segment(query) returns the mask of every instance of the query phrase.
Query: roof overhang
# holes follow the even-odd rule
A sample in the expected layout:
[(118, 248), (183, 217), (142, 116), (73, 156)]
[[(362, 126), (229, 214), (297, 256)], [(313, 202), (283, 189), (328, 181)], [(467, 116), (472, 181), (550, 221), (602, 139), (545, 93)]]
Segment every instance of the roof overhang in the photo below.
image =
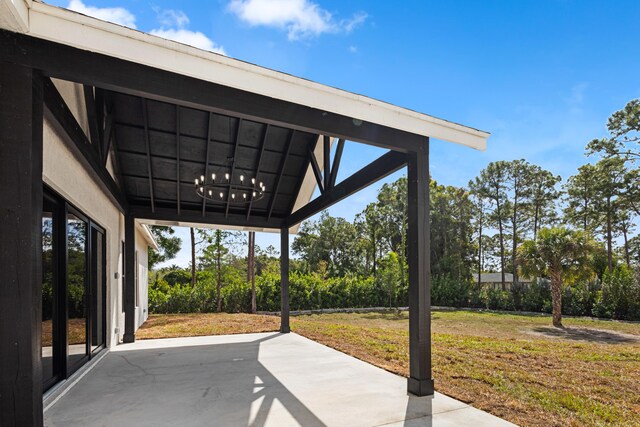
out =
[(364, 96), (324, 85), (315, 82), (165, 39), (47, 4), (22, 0), (0, 0), (3, 7), (16, 11), (12, 14), (24, 17), (24, 7), (28, 6), (27, 29), (23, 31), (31, 36), (137, 63), (218, 84), (350, 117), (356, 120), (375, 123), (411, 133), (459, 144), (484, 151), (489, 133), (400, 107)]
[[(30, 0), (0, 0), (0, 28), (24, 34), (36, 44), (28, 42), (18, 50), (6, 45), (3, 53), (34, 68), (44, 67), (47, 75), (106, 89), (185, 107), (222, 114), (318, 135), (319, 141), (313, 151), (316, 157), (323, 157), (321, 140), (323, 135), (347, 140), (375, 145), (404, 153), (422, 150), (430, 138), (448, 141), (481, 150), (485, 149), (489, 133), (349, 92), (147, 34), (61, 8)], [(308, 217), (310, 201), (317, 187), (312, 169), (309, 165), (301, 177), (299, 189), (291, 213), (301, 211), (296, 217)], [(193, 215), (168, 218), (167, 214), (142, 211), (139, 217), (152, 224), (177, 225), (216, 224), (215, 218), (202, 219)], [(354, 191), (396, 169), (402, 161), (397, 165), (379, 165), (368, 169), (339, 190)], [(224, 227), (260, 231), (277, 231), (269, 221), (247, 224), (240, 220), (229, 220), (225, 217)], [(314, 208), (326, 206), (345, 196), (337, 191), (317, 199)], [(295, 233), (299, 224), (283, 221)], [(147, 79), (129, 80), (128, 75), (144, 75)], [(55, 57), (59, 51), (65, 51), (63, 56)]]

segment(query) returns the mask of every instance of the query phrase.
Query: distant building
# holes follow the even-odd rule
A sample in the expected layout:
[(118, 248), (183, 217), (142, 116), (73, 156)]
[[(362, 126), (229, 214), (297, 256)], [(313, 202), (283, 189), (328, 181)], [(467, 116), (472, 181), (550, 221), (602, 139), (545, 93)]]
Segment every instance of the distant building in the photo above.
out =
[[(481, 273), (480, 278), (481, 284), (485, 286), (490, 286), (495, 289), (502, 289), (502, 274), (499, 272), (495, 273)], [(513, 273), (505, 273), (505, 286), (504, 290), (510, 290), (512, 286), (513, 282)], [(525, 288), (529, 288), (534, 279), (522, 277), (518, 277), (518, 282), (522, 284)], [(473, 274), (474, 283), (478, 283), (478, 274)]]

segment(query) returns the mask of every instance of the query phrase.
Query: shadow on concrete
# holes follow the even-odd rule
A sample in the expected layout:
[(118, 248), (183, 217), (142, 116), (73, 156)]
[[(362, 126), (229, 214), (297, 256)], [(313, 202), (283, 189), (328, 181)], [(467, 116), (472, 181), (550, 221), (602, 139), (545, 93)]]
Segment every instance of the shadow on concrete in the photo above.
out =
[[(221, 344), (139, 349), (112, 352), (45, 414), (47, 426), (89, 426), (94, 425), (117, 426), (130, 425), (134, 419), (137, 426), (180, 425), (206, 425), (263, 427), (276, 403), (287, 410), (281, 426), (295, 420), (299, 425), (317, 427), (326, 425), (258, 361), (260, 343), (281, 336), (276, 333), (254, 341)], [(279, 424), (272, 417), (269, 424)], [(284, 416), (280, 409), (279, 416)]]
[(405, 413), (405, 420), (402, 427), (433, 427), (433, 397), (418, 397), (408, 394), (409, 400), (408, 398), (407, 407)]
[(640, 338), (632, 335), (610, 331), (596, 329), (567, 327), (563, 328), (549, 327), (537, 327), (531, 329), (534, 333), (549, 337), (558, 338), (569, 340), (592, 342), (607, 344), (618, 344), (640, 342)]

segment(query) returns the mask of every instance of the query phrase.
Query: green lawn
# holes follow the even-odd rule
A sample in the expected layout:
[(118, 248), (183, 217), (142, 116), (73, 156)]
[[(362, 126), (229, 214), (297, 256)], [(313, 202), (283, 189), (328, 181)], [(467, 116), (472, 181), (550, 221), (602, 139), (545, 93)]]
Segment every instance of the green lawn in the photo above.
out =
[[(574, 426), (593, 425), (640, 426), (640, 324), (581, 319), (565, 319), (566, 330), (562, 331), (551, 327), (550, 317), (461, 311), (439, 311), (433, 313), (433, 369), (437, 390), (518, 424), (532, 426), (570, 425)], [(292, 317), (293, 331), (393, 372), (403, 375), (408, 373), (408, 327), (407, 312), (328, 314)], [(151, 338), (222, 333), (276, 330), (279, 319), (267, 316), (196, 314), (152, 316), (138, 333), (139, 338)]]

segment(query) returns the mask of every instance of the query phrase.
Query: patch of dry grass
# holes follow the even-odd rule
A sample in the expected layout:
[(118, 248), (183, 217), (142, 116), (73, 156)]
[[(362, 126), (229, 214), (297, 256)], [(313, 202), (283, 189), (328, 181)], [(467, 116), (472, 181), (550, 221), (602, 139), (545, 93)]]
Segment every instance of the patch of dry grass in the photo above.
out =
[[(437, 390), (520, 425), (529, 426), (598, 426), (603, 425), (640, 426), (640, 324), (583, 319), (565, 319), (566, 330), (560, 331), (550, 327), (550, 317), (463, 311), (437, 311), (432, 315), (433, 347), (433, 371)], [(408, 320), (406, 311), (381, 313), (348, 313), (300, 316), (291, 318), (292, 328), (295, 332), (400, 375), (408, 374)], [(138, 338), (153, 338), (272, 331), (278, 330), (280, 318), (243, 314), (187, 314), (152, 316), (138, 332)]]
[(204, 313), (200, 314), (182, 314), (150, 315), (148, 319), (136, 333), (136, 338), (141, 339), (168, 338), (194, 336), (219, 335), (278, 331), (280, 326), (280, 318), (273, 316), (267, 316), (239, 313), (235, 314), (223, 313)]
[[(457, 311), (433, 313), (433, 372), (437, 390), (520, 425), (529, 426), (640, 425), (640, 324), (601, 321), (586, 319), (566, 319), (567, 331), (558, 333), (550, 326), (550, 317)], [(408, 375), (408, 326), (407, 313), (332, 314), (301, 316), (293, 319), (292, 328), (296, 332), (402, 376)]]

